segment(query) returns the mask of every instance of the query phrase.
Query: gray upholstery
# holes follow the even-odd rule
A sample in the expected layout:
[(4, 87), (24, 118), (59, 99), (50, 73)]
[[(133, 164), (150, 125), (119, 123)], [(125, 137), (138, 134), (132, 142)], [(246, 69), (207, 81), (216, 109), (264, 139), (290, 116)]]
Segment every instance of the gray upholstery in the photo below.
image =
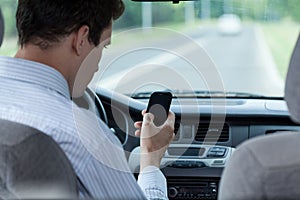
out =
[(0, 199), (22, 198), (29, 199), (39, 199), (46, 198), (51, 199), (55, 198), (66, 199), (73, 199), (77, 197), (77, 178), (69, 161), (63, 152), (53, 139), (35, 129), (19, 124), (3, 120), (0, 120)]
[(238, 147), (236, 151), (230, 159), (223, 173), (220, 185), (219, 196), (219, 200), (245, 200), (268, 199), (277, 200), (300, 199), (300, 134), (296, 132), (278, 132), (278, 133), (266, 136), (261, 136), (247, 141)]
[(295, 122), (300, 123), (300, 72), (300, 40), (299, 35), (293, 54), (291, 58), (289, 69), (287, 74), (285, 90), (285, 99), (287, 103), (291, 117)]
[[(266, 136), (262, 136), (251, 139), (242, 144), (238, 147), (224, 169), (220, 184), (219, 197), (220, 200), (243, 200), (270, 199), (275, 200), (300, 199), (300, 132), (278, 132), (278, 133)], [(300, 123), (300, 39), (299, 37), (290, 62), (286, 83), (285, 97), (292, 119), (296, 122)]]
[(0, 48), (3, 41), (4, 33), (4, 21), (1, 10), (1, 6), (0, 9)]

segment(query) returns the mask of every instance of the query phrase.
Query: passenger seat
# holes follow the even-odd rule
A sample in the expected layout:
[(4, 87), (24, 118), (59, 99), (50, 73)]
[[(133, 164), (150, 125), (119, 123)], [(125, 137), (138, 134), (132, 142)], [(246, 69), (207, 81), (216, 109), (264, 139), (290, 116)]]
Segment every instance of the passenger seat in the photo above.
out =
[[(240, 145), (232, 156), (224, 169), (220, 184), (219, 195), (219, 200), (257, 200), (266, 199), (273, 200), (277, 199), (279, 200), (300, 199), (300, 132), (278, 132), (274, 134), (258, 137), (251, 139)], [(290, 113), (291, 119), (300, 125), (300, 34), (292, 56), (286, 80), (285, 97)]]

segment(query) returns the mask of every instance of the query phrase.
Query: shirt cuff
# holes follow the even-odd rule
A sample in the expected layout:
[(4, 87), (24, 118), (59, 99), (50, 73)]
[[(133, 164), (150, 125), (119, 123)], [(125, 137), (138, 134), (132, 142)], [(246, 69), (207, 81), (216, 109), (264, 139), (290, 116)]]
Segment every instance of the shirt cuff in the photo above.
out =
[(145, 194), (148, 200), (149, 199), (168, 199), (167, 194), (167, 186), (166, 179), (162, 172), (161, 173), (160, 169), (154, 166), (146, 166), (139, 175), (138, 179), (138, 183), (142, 190)]

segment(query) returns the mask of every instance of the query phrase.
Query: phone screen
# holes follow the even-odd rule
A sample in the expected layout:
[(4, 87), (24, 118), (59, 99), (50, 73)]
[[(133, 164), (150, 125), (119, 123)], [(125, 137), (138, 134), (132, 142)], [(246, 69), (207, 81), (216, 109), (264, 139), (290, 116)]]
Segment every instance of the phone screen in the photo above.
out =
[(152, 113), (154, 116), (154, 123), (156, 126), (160, 126), (166, 121), (169, 111), (170, 106), (172, 99), (172, 94), (169, 92), (154, 92), (150, 97), (147, 109), (146, 113), (147, 112)]

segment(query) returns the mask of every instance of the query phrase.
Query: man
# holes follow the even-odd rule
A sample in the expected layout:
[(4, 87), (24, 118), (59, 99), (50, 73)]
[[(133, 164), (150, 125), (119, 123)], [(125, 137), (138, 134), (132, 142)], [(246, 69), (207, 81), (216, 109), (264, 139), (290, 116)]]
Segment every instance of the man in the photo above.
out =
[(153, 115), (143, 112), (143, 122), (136, 122), (136, 135), (141, 137), (141, 172), (137, 183), (130, 172), (120, 143), (103, 122), (95, 120), (91, 114), (76, 106), (71, 100), (71, 96), (80, 96), (84, 91), (93, 74), (97, 69), (92, 66), (82, 64), (89, 55), (97, 53), (99, 60), (103, 48), (110, 43), (112, 27), (112, 21), (118, 18), (124, 10), (124, 6), (122, 0), (19, 0), (16, 18), (20, 47), (14, 58), (0, 56), (0, 118), (28, 125), (40, 130), (54, 138), (64, 151), (70, 160), (80, 181), (86, 189), (80, 191), (80, 197), (86, 197), (90, 195), (97, 199), (142, 199), (146, 197), (150, 199), (167, 199), (166, 180), (158, 168), (164, 152), (174, 136), (174, 114), (170, 112), (167, 121), (160, 127), (155, 127), (153, 123)]

